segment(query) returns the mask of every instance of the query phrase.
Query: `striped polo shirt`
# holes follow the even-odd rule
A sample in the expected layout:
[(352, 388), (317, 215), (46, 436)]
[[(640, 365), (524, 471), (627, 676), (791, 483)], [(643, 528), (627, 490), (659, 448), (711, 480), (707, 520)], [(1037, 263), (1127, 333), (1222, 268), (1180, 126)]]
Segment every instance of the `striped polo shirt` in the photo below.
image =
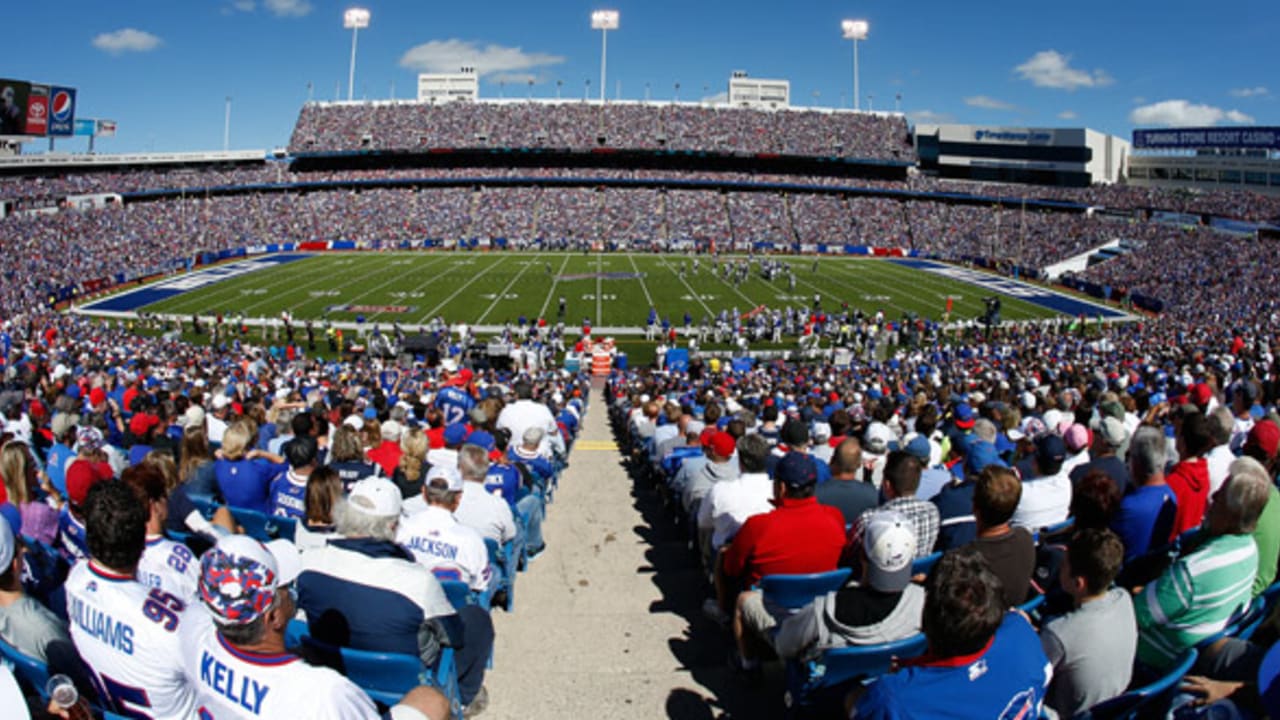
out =
[(1257, 549), (1251, 535), (1223, 535), (1212, 538), (1197, 550), (1177, 560), (1162, 577), (1146, 587), (1135, 600), (1135, 612), (1139, 628), (1138, 660), (1158, 670), (1168, 669), (1180, 653), (1224, 628), (1248, 606), (1257, 569)]

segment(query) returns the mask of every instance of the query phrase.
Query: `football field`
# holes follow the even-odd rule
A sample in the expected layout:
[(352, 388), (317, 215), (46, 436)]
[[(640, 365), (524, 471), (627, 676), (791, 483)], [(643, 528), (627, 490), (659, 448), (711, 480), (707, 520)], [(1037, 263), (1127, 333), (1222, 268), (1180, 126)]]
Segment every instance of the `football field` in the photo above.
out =
[(794, 270), (794, 288), (785, 276), (767, 281), (754, 261), (746, 281), (726, 278), (715, 266), (730, 259), (679, 255), (437, 251), (433, 252), (339, 252), (252, 258), (160, 281), (81, 306), (81, 312), (111, 314), (142, 312), (183, 316), (243, 313), (249, 321), (291, 313), (296, 320), (328, 318), (336, 322), (423, 324), (438, 316), (483, 327), (543, 317), (555, 323), (563, 297), (565, 322), (572, 327), (586, 319), (596, 327), (642, 329), (651, 306), (679, 327), (687, 311), (695, 323), (726, 310), (746, 314), (758, 308), (812, 307), (815, 294), (826, 311), (838, 311), (844, 303), (870, 314), (881, 311), (892, 320), (909, 313), (940, 320), (951, 297), (953, 320), (976, 318), (984, 312), (984, 297), (1001, 294), (1004, 321), (1050, 318), (1061, 314), (1122, 314), (1043, 288), (983, 273), (926, 261), (836, 257), (781, 257)]

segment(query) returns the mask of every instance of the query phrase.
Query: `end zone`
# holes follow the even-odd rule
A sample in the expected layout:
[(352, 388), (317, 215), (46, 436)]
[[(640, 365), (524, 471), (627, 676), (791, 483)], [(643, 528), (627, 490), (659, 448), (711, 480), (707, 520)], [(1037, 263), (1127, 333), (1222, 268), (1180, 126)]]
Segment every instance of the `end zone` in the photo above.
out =
[(1134, 315), (1100, 303), (1096, 303), (1046, 288), (976, 270), (933, 261), (917, 259), (890, 259), (891, 262), (915, 269), (935, 273), (955, 280), (972, 284), (994, 292), (1001, 293), (1053, 311), (1072, 316), (1086, 315), (1093, 317), (1101, 316), (1106, 321), (1125, 321), (1135, 319)]
[(123, 292), (78, 307), (77, 311), (90, 312), (123, 313), (134, 312), (146, 306), (178, 295), (259, 270), (311, 257), (310, 253), (283, 253), (244, 260), (183, 274), (177, 277)]

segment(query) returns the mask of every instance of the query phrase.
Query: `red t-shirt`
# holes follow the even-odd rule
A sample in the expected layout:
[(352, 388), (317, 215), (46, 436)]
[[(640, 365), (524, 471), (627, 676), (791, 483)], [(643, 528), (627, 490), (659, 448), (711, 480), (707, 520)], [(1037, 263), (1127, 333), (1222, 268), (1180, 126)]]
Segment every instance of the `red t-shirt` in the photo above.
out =
[(367, 453), (370, 460), (380, 466), (388, 477), (392, 476), (397, 468), (403, 452), (398, 443), (384, 440), (381, 444)]
[(727, 575), (742, 578), (747, 586), (753, 585), (766, 575), (819, 573), (835, 570), (845, 542), (845, 525), (843, 515), (834, 507), (819, 504), (814, 497), (800, 500), (784, 499), (776, 510), (749, 518), (735, 537), (724, 557), (724, 570)]
[(1192, 458), (1178, 463), (1166, 478), (1166, 482), (1177, 498), (1177, 505), (1173, 533), (1174, 537), (1188, 530), (1199, 527), (1203, 519), (1206, 509), (1210, 484), (1207, 463), (1204, 458)]

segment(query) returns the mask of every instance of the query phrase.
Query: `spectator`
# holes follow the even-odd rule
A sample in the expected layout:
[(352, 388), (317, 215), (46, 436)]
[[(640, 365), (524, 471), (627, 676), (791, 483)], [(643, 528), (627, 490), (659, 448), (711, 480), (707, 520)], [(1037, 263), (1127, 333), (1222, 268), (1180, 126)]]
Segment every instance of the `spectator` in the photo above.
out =
[(748, 518), (772, 511), (773, 485), (765, 470), (770, 449), (768, 443), (761, 436), (752, 434), (738, 439), (736, 445), (737, 463), (742, 473), (735, 478), (715, 483), (701, 506), (707, 511), (701, 514), (699, 520), (701, 526), (703, 516), (707, 517), (710, 529), (710, 547), (706, 557), (715, 557), (721, 548), (731, 542)]
[(292, 518), (300, 520), (306, 517), (306, 505), (305, 498), (309, 477), (317, 467), (317, 445), (314, 439), (309, 437), (296, 437), (283, 447), (284, 455), (288, 465), (286, 472), (278, 476), (272, 481), (270, 486), (271, 514), (275, 516)]
[(861, 446), (857, 438), (846, 438), (836, 448), (831, 460), (832, 480), (817, 487), (816, 496), (819, 503), (839, 509), (847, 525), (851, 527), (864, 512), (874, 508), (879, 504), (879, 494), (874, 486), (864, 480)]
[(1219, 406), (1206, 416), (1207, 429), (1211, 440), (1212, 447), (1205, 455), (1209, 478), (1209, 492), (1210, 498), (1226, 479), (1229, 473), (1230, 464), (1234, 461), (1236, 454), (1230, 446), (1235, 422), (1231, 410), (1224, 406)]
[(488, 701), (483, 688), (484, 667), (492, 649), (493, 628), (486, 610), (474, 605), (454, 611), (436, 578), (394, 541), (401, 512), (400, 491), (388, 480), (373, 477), (357, 483), (337, 513), (337, 531), (344, 536), (304, 555), (298, 581), (298, 607), (305, 612), (312, 635), (327, 643), (367, 650), (417, 655), (429, 666), (436, 661), (440, 648), (447, 643), (454, 648), (462, 702), (474, 713)]
[[(72, 639), (82, 659), (95, 676), (111, 678), (102, 701), (114, 710), (124, 711), (139, 706), (138, 692), (145, 693), (146, 711), (160, 717), (195, 717), (197, 704), (194, 688), (183, 670), (189, 652), (182, 642), (182, 629), (187, 617), (184, 600), (137, 582), (136, 570), (146, 545), (147, 512), (126, 483), (104, 480), (93, 485), (83, 500), (89, 558), (76, 563), (66, 581), (67, 608)], [(105, 628), (132, 627), (131, 637), (120, 632), (107, 632)]]
[[(929, 555), (938, 537), (940, 520), (938, 508), (933, 504), (916, 498), (915, 493), (918, 487), (922, 469), (922, 465), (916, 457), (904, 451), (891, 451), (886, 460), (881, 490), (887, 501), (881, 508), (898, 512), (911, 521), (917, 542), (917, 559)], [(864, 511), (848, 534), (852, 542), (845, 548), (845, 558), (851, 562), (857, 555), (849, 551), (857, 545), (872, 511)]]
[(1132, 600), (1126, 591), (1111, 586), (1123, 563), (1124, 548), (1117, 535), (1108, 530), (1088, 529), (1077, 533), (1071, 540), (1060, 571), (1059, 584), (1073, 599), (1074, 610), (1047, 622), (1041, 632), (1041, 644), (1054, 669), (1047, 704), (1060, 717), (1072, 717), (1098, 703), (1123, 693), (1129, 685), (1137, 642), (1136, 622)]
[(1125, 564), (1163, 545), (1171, 539), (1175, 528), (1177, 498), (1164, 479), (1165, 437), (1159, 429), (1148, 426), (1139, 428), (1134, 434), (1128, 451), (1128, 464), (1133, 482), (1133, 490), (1121, 500), (1119, 509), (1110, 526), (1125, 544)]
[(1210, 449), (1212, 442), (1205, 416), (1196, 410), (1183, 412), (1180, 431), (1177, 438), (1177, 450), (1181, 461), (1176, 464), (1166, 477), (1166, 482), (1177, 498), (1177, 508), (1174, 530), (1174, 534), (1180, 534), (1200, 526), (1209, 498), (1209, 481), (1208, 468), (1204, 455)]
[(42, 484), (40, 480), (41, 473), (27, 445), (17, 440), (10, 440), (0, 451), (0, 471), (8, 501), (18, 508), (22, 519), (22, 530), (25, 535), (46, 544), (52, 543), (57, 535), (59, 511), (50, 504), (41, 500), (38, 493), (51, 494), (55, 489), (46, 481)]
[(273, 509), (271, 502), (271, 484), (276, 476), (287, 471), (284, 459), (249, 446), (257, 435), (251, 421), (242, 419), (234, 422), (226, 429), (220, 452), (222, 457), (215, 462), (215, 472), (219, 492), (229, 506), (270, 514)]
[[(499, 497), (487, 493), (484, 488), (484, 482), (489, 466), (488, 453), (482, 448), (470, 444), (462, 446), (459, 452), (458, 469), (464, 482), (461, 499), (453, 512), (460, 523), (477, 531), (485, 538), (491, 538), (501, 544), (516, 540), (520, 532), (513, 515), (510, 505)], [(539, 527), (537, 537), (530, 531), (525, 546), (531, 551), (542, 550), (542, 540)]]
[(0, 516), (0, 576), (0, 638), (19, 652), (42, 662), (48, 662), (47, 649), (54, 643), (69, 644), (70, 640), (66, 624), (55, 616), (51, 611), (24, 592), (22, 584), (24, 546), (13, 532), (7, 520)]
[(1027, 597), (1036, 563), (1036, 546), (1031, 534), (1024, 527), (1012, 527), (1009, 522), (1019, 504), (1022, 486), (1013, 470), (992, 465), (980, 472), (974, 484), (973, 511), (976, 521), (977, 536), (971, 545), (984, 559), (988, 568), (1000, 579), (1006, 608), (1020, 605)]
[(1117, 456), (1118, 450), (1128, 442), (1129, 434), (1121, 421), (1111, 417), (1105, 417), (1098, 421), (1093, 429), (1093, 442), (1090, 452), (1090, 460), (1072, 469), (1069, 476), (1074, 487), (1088, 473), (1094, 470), (1102, 470), (1116, 485), (1120, 495), (1124, 495), (1128, 490), (1130, 479), (1129, 470), (1122, 458)]
[[(316, 717), (327, 714), (371, 720), (380, 714), (364, 691), (332, 669), (312, 665), (285, 651), (284, 632), (296, 609), (292, 585), (301, 568), (297, 552), (287, 541), (273, 541), (268, 547), (246, 536), (227, 536), (201, 558), (200, 595), (209, 617), (188, 633), (191, 651), (187, 655), (187, 673), (198, 680), (194, 688), (203, 712), (220, 717), (239, 717), (250, 711), (256, 717)], [(448, 700), (435, 689), (422, 687), (411, 690), (389, 714), (400, 718), (406, 709), (432, 720), (442, 720), (449, 715)], [(228, 694), (225, 678), (233, 677), (261, 692)]]
[(141, 584), (163, 591), (188, 605), (195, 597), (199, 574), (196, 558), (186, 546), (168, 539), (164, 534), (168, 508), (168, 485), (163, 471), (154, 463), (145, 462), (130, 467), (121, 475), (121, 481), (128, 485), (147, 514), (145, 548), (137, 564), (136, 577)]
[(911, 582), (912, 565), (916, 552), (913, 524), (905, 517), (892, 510), (874, 510), (870, 517), (856, 570), (857, 578), (838, 590), (819, 597), (782, 622), (773, 643), (777, 653), (783, 659), (812, 659), (829, 648), (890, 642), (908, 637), (920, 631), (925, 592), (923, 587)]
[(295, 529), (295, 541), (300, 549), (305, 550), (322, 546), (331, 538), (337, 537), (334, 516), (335, 509), (344, 497), (341, 480), (336, 470), (326, 465), (317, 468), (308, 475), (305, 497), (306, 517)]
[(1021, 499), (1011, 521), (1013, 525), (1023, 527), (1033, 531), (1061, 522), (1068, 517), (1072, 490), (1070, 478), (1062, 472), (1066, 449), (1063, 439), (1053, 434), (1048, 434), (1037, 440), (1034, 458), (1034, 475), (1023, 479)]
[(393, 476), (399, 464), (402, 452), (400, 445), (401, 437), (404, 431), (404, 426), (395, 420), (389, 420), (380, 426), (381, 443), (367, 452), (368, 459), (379, 466), (383, 476), (389, 477)]
[(425, 434), (419, 428), (411, 428), (404, 431), (400, 442), (401, 454), (396, 468), (391, 476), (392, 481), (400, 488), (404, 500), (419, 496), (429, 467), (426, 459), (430, 444)]
[(1039, 714), (1052, 673), (1033, 628), (1020, 614), (1007, 611), (1000, 582), (975, 551), (952, 551), (940, 558), (926, 581), (922, 626), (929, 645), (925, 656), (907, 661), (897, 673), (885, 675), (851, 696), (854, 718), (912, 718), (943, 717), (985, 719), (1001, 717), (1035, 717)]
[(1233, 462), (1231, 475), (1214, 497), (1209, 509), (1204, 537), (1191, 551), (1178, 559), (1159, 579), (1143, 588), (1135, 603), (1139, 632), (1138, 659), (1157, 673), (1167, 670), (1183, 651), (1220, 630), (1250, 602), (1258, 565), (1257, 549), (1251, 535), (1268, 498), (1270, 480), (1251, 459)]
[(453, 513), (458, 507), (464, 488), (462, 477), (458, 472), (449, 468), (433, 468), (428, 474), (422, 491), (426, 506), (426, 510), (414, 514), (404, 520), (397, 533), (396, 541), (413, 555), (417, 562), (433, 572), (440, 580), (456, 580), (466, 583), (473, 591), (487, 592), (493, 574), (484, 540), (477, 531), (458, 522)]
[(328, 465), (337, 471), (342, 480), (345, 492), (350, 492), (351, 487), (360, 480), (378, 476), (379, 467), (365, 458), (357, 430), (349, 423), (344, 421), (335, 431), (330, 452)]

